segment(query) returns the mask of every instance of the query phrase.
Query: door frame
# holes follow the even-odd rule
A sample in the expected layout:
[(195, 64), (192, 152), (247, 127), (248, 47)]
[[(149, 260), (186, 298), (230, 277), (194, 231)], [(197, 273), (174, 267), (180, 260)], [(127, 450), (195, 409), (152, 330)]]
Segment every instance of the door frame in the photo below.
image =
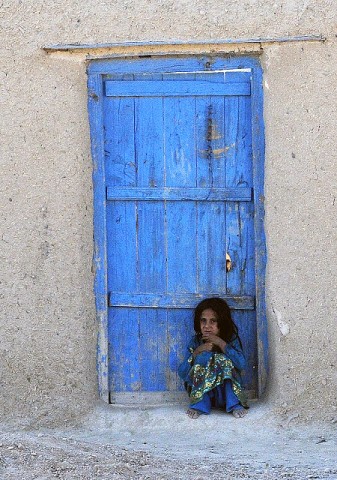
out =
[(238, 69), (250, 68), (252, 75), (251, 85), (253, 173), (255, 256), (257, 344), (258, 352), (258, 397), (262, 395), (266, 387), (268, 372), (268, 340), (265, 293), (266, 249), (264, 226), (264, 160), (265, 150), (263, 108), (263, 72), (258, 56), (239, 56), (234, 57), (219, 54), (209, 55), (173, 55), (117, 58), (91, 60), (87, 67), (88, 83), (88, 107), (93, 167), (93, 212), (94, 244), (93, 263), (97, 329), (97, 367), (99, 395), (105, 402), (109, 403), (108, 368), (108, 300), (107, 277), (106, 205), (106, 198), (103, 127), (103, 76), (115, 73), (138, 73), (189, 72)]

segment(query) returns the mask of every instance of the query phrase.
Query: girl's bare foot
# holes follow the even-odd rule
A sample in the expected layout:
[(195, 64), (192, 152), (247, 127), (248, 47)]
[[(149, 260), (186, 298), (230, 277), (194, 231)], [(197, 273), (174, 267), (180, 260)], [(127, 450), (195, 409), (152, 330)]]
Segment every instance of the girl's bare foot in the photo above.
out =
[(232, 411), (233, 416), (236, 418), (240, 418), (244, 417), (247, 413), (248, 412), (244, 409), (236, 409)]
[(188, 416), (193, 419), (197, 419), (201, 414), (201, 412), (197, 410), (189, 408), (186, 413), (187, 413)]

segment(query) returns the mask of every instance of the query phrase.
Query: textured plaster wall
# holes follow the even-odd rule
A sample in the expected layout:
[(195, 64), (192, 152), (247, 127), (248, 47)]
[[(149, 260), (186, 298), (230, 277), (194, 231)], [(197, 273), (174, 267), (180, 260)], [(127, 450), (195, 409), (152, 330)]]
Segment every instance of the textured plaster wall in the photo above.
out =
[(266, 227), (268, 242), (268, 314), (271, 344), (273, 400), (281, 406), (283, 411), (290, 411), (304, 418), (323, 416), (328, 419), (336, 415), (337, 357), (336, 315), (337, 303), (336, 275), (337, 269), (337, 214), (336, 124), (337, 100), (333, 84), (337, 76), (337, 59), (336, 42), (323, 45), (284, 45), (268, 49), (263, 57), (266, 87), (265, 93), (266, 151)]
[(83, 55), (47, 55), (40, 47), (47, 44), (172, 40), (198, 40), (315, 34), (324, 34), (328, 39), (326, 43), (268, 44), (261, 58), (265, 72), (266, 175), (266, 227), (268, 251), (267, 300), (270, 341), (271, 371), (267, 401), (280, 411), (304, 420), (313, 416), (329, 420), (333, 414), (336, 386), (336, 246), (336, 170), (335, 166), (336, 110), (335, 80), (337, 71), (334, 0), (270, 1), (172, 1), (118, 0), (111, 2), (65, 0), (48, 4), (39, 0), (3, 0), (0, 5), (1, 46), (1, 176), (0, 269), (1, 387), (0, 412), (3, 419), (30, 425), (48, 424), (53, 425), (77, 421), (93, 408), (98, 397), (95, 364), (96, 332), (92, 271), (92, 198), (90, 145), (86, 106), (86, 75)]

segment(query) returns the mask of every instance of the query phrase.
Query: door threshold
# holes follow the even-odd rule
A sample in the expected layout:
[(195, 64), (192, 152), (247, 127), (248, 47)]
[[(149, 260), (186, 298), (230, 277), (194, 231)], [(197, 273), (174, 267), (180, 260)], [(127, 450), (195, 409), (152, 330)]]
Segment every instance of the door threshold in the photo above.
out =
[[(154, 408), (164, 406), (183, 405), (189, 403), (187, 392), (110, 392), (109, 399), (109, 405), (116, 407), (139, 408)], [(257, 400), (255, 391), (251, 390), (247, 390), (245, 392), (249, 402)]]
[(165, 406), (174, 405), (180, 405), (188, 402), (188, 396), (186, 392), (110, 392), (109, 399), (110, 406), (121, 407), (140, 407), (144, 408)]

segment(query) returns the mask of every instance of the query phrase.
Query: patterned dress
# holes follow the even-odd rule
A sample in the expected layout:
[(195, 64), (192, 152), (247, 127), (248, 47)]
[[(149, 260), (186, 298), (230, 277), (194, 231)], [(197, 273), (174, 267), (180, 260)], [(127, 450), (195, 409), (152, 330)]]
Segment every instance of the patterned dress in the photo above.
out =
[(221, 401), (216, 401), (216, 406), (222, 406), (230, 412), (232, 408), (225, 404), (229, 403), (228, 394), (229, 388), (237, 399), (237, 404), (234, 408), (238, 408), (247, 407), (246, 399), (242, 384), (241, 374), (245, 367), (245, 358), (238, 338), (234, 339), (226, 345), (224, 353), (210, 352), (203, 352), (197, 355), (194, 359), (192, 353), (203, 342), (195, 335), (191, 340), (188, 346), (188, 351), (183, 362), (179, 367), (178, 372), (184, 382), (190, 398), (192, 408), (202, 403), (206, 395), (210, 395), (217, 400), (220, 392)]

